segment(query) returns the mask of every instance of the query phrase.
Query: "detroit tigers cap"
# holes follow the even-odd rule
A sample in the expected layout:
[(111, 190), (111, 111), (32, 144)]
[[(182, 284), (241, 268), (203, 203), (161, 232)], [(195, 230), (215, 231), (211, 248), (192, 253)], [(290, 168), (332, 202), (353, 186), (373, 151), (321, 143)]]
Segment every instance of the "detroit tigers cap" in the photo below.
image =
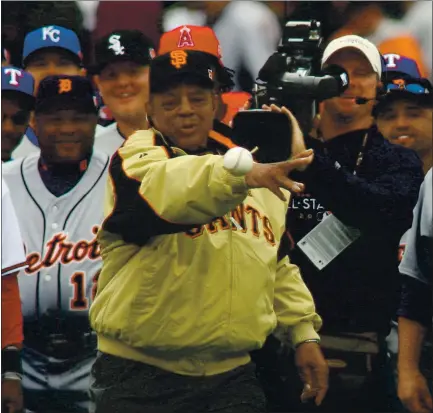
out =
[(90, 69), (91, 74), (98, 74), (102, 71), (104, 67), (111, 63), (119, 61), (132, 61), (142, 65), (149, 65), (150, 61), (155, 57), (155, 48), (151, 39), (138, 30), (119, 30), (110, 33), (98, 40), (95, 46), (95, 64)]
[(373, 43), (366, 39), (356, 35), (347, 35), (335, 39), (330, 42), (324, 50), (321, 63), (322, 67), (326, 64), (331, 56), (335, 53), (346, 48), (353, 48), (359, 50), (364, 55), (371, 65), (373, 69), (381, 78), (382, 74), (382, 59), (377, 47)]
[(33, 76), (29, 73), (21, 69), (11, 66), (1, 66), (2, 80), (2, 92), (9, 91), (18, 93), (26, 96), (34, 100), (34, 80)]
[(232, 79), (234, 73), (231, 69), (225, 68), (222, 59), (222, 50), (218, 39), (215, 33), (210, 27), (189, 25), (183, 25), (176, 28), (161, 35), (158, 50), (158, 55), (162, 55), (170, 52), (174, 50), (188, 50), (206, 53), (209, 57), (210, 63), (215, 66), (218, 81), (224, 89), (229, 89), (233, 87), (234, 83)]
[(44, 78), (39, 86), (36, 97), (35, 113), (45, 112), (53, 110), (68, 109), (75, 109), (85, 113), (93, 113), (97, 114), (97, 109), (94, 98), (94, 92), (92, 84), (87, 78), (80, 76), (69, 76), (64, 75), (60, 76), (52, 76)]
[(211, 88), (215, 87), (215, 66), (210, 64), (209, 60), (205, 53), (189, 50), (174, 50), (169, 53), (159, 56), (152, 60), (150, 67), (150, 93), (161, 93), (178, 84), (187, 81), (188, 83), (197, 84), (204, 87)]
[(49, 26), (45, 26), (37, 29), (27, 34), (24, 40), (23, 55), (23, 66), (26, 67), (30, 58), (33, 53), (42, 49), (51, 48), (56, 48), (65, 50), (70, 52), (77, 64), (81, 64), (82, 58), (81, 46), (77, 34), (73, 31), (60, 26), (53, 25)]

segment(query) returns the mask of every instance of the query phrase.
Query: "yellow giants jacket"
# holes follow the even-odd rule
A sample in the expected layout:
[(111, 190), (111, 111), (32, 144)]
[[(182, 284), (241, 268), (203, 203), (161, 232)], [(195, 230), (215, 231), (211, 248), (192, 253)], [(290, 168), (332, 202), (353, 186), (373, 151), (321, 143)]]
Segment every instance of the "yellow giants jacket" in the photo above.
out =
[(99, 351), (145, 363), (179, 374), (190, 375), (212, 375), (228, 371), (249, 362), (249, 351), (260, 348), (269, 334), (278, 327), (293, 345), (309, 338), (318, 338), (316, 331), (321, 327), (321, 319), (315, 312), (314, 302), (297, 269), (286, 257), (278, 260), (277, 253), (285, 228), (287, 205), (266, 189), (247, 190), (244, 177), (236, 177), (224, 170), (222, 155), (228, 148), (216, 137), (208, 139), (210, 154), (190, 155), (172, 146), (155, 130), (135, 132), (112, 158), (105, 204), (105, 220), (98, 235), (104, 264), (97, 284), (97, 294), (90, 310), (91, 325), (97, 331)]

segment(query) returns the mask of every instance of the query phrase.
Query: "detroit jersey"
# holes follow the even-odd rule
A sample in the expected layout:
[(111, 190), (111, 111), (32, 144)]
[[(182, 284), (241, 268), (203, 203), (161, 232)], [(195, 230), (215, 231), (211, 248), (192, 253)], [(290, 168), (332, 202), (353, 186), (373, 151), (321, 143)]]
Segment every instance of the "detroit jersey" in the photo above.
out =
[[(88, 319), (88, 312), (96, 286), (96, 278), (102, 264), (96, 235), (103, 218), (103, 202), (109, 162), (108, 155), (94, 151), (86, 171), (77, 184), (68, 192), (58, 197), (49, 192), (42, 180), (38, 168), (38, 153), (3, 165), (3, 176), (9, 187), (20, 225), (27, 255), (28, 267), (20, 272), (19, 279), (25, 334), (22, 356), (24, 376), (23, 383), (26, 407), (38, 413), (49, 411), (87, 412), (87, 393), (90, 370), (96, 355), (96, 342), (93, 341)], [(64, 343), (62, 352), (50, 353), (57, 345), (60, 338)], [(81, 345), (85, 338), (91, 345)]]

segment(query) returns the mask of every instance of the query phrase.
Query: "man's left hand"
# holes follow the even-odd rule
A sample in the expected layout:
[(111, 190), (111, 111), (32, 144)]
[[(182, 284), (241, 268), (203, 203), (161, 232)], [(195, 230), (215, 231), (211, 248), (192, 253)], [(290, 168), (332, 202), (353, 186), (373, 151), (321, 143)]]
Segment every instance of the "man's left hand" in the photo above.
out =
[(304, 385), (304, 389), (301, 396), (301, 401), (306, 401), (309, 399), (314, 399), (317, 406), (321, 404), (328, 390), (328, 382), (329, 370), (328, 365), (318, 344), (316, 343), (303, 343), (296, 349), (295, 356), (295, 362)]

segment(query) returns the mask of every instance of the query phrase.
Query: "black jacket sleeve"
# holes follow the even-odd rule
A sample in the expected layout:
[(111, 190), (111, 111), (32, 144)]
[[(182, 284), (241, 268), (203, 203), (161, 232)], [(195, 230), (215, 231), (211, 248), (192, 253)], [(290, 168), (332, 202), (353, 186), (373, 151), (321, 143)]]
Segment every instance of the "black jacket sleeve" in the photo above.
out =
[(415, 152), (386, 143), (385, 147), (370, 156), (370, 162), (377, 162), (381, 169), (379, 176), (373, 180), (369, 180), (363, 177), (353, 175), (353, 171), (348, 170), (329, 158), (321, 148), (316, 148), (313, 162), (299, 178), (306, 184), (307, 191), (312, 193), (326, 208), (331, 211), (344, 223), (365, 232), (375, 232), (384, 227), (387, 231), (394, 230), (401, 233), (411, 226), (412, 211), (416, 203), (420, 186), (423, 180), (422, 164)]

